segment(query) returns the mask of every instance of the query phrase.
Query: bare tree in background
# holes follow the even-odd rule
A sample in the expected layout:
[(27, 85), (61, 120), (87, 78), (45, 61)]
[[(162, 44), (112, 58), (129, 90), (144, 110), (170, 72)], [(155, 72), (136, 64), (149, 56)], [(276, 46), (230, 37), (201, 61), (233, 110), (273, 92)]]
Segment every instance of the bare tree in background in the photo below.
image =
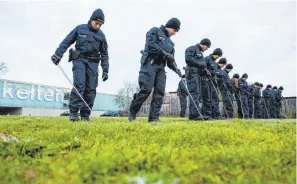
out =
[(8, 71), (5, 63), (4, 62), (0, 62), (0, 76), (4, 75), (4, 73), (5, 75), (7, 71)]
[(124, 85), (124, 87), (119, 90), (117, 94), (117, 97), (115, 98), (115, 102), (121, 110), (126, 111), (130, 110), (129, 109), (129, 107), (133, 98), (134, 94), (138, 92), (139, 90), (138, 85), (132, 82), (125, 82)]

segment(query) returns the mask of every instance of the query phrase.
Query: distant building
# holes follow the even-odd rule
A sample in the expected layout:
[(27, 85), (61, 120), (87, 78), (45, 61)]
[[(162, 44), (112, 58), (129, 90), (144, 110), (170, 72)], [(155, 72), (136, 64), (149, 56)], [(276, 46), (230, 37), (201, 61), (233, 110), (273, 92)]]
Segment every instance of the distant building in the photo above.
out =
[[(0, 115), (21, 115), (44, 116), (59, 116), (63, 112), (68, 111), (68, 106), (70, 94), (71, 89), (53, 86), (44, 85), (40, 84), (26, 83), (18, 81), (4, 80), (0, 78)], [(114, 101), (116, 95), (97, 93), (95, 100), (93, 109), (92, 116), (98, 116), (105, 111), (116, 111), (120, 109), (117, 106)]]

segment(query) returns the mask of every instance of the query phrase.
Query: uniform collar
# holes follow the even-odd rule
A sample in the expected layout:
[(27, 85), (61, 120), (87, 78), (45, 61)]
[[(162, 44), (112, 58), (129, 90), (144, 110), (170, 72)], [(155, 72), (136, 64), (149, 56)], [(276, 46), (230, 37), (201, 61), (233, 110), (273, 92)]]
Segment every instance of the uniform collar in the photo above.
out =
[(196, 44), (196, 46), (201, 52), (202, 50), (202, 49), (200, 45), (201, 44)]
[(211, 54), (209, 55), (212, 60), (215, 61), (214, 57), (213, 59), (213, 54)]
[(169, 37), (168, 33), (164, 25), (161, 25), (160, 28), (164, 33), (167, 37)]
[(89, 20), (88, 23), (88, 27), (90, 31), (97, 33), (99, 30), (96, 30), (92, 28), (91, 24), (91, 20)]

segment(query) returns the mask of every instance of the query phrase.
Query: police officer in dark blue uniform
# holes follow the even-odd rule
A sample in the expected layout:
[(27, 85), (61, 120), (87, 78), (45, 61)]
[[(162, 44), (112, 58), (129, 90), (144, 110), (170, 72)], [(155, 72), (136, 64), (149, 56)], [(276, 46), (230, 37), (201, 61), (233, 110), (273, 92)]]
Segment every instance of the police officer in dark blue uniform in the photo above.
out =
[(281, 118), (281, 115), (280, 114), (282, 105), (281, 103), (283, 99), (282, 93), (283, 89), (283, 88), (284, 87), (280, 86), (277, 91), (276, 98), (276, 102), (277, 106), (276, 104), (277, 108), (277, 118)]
[(186, 82), (185, 75), (183, 75), (181, 80), (180, 81), (178, 85), (177, 94), (179, 98), (180, 102), (181, 109), (180, 113), (180, 117), (185, 117), (187, 105), (187, 100), (188, 94), (185, 84), (186, 86)]
[(260, 95), (261, 96), (260, 101), (260, 110), (261, 111), (257, 112), (259, 114), (257, 115), (260, 119), (264, 119), (265, 117), (265, 108), (264, 99), (262, 95), (262, 91), (263, 85), (262, 83), (259, 83)]
[[(240, 119), (241, 118), (249, 118), (249, 114), (248, 97), (247, 91), (248, 89), (248, 83), (246, 81), (248, 78), (248, 76), (245, 72), (239, 80), (238, 79), (239, 91), (239, 96), (242, 104), (239, 106), (239, 110), (238, 114)], [(244, 108), (242, 109), (240, 109), (240, 108)], [(242, 113), (243, 111), (243, 115)]]
[(270, 117), (275, 119), (279, 117), (277, 117), (278, 115), (277, 116), (278, 111), (277, 113), (278, 108), (277, 107), (276, 98), (278, 94), (276, 93), (278, 93), (278, 89), (277, 86), (274, 86), (271, 91), (272, 96), (271, 97), (271, 116), (273, 117)]
[(170, 38), (172, 36), (176, 34), (180, 29), (181, 22), (176, 18), (172, 18), (167, 22), (165, 26), (158, 27), (154, 27), (149, 30), (146, 35), (146, 42), (144, 50), (140, 53), (142, 53), (141, 64), (138, 81), (139, 82), (140, 90), (134, 97), (132, 101), (130, 106), (129, 121), (133, 121), (136, 119), (136, 115), (140, 109), (143, 103), (151, 93), (152, 89), (154, 89), (151, 103), (148, 121), (151, 122), (160, 122), (159, 118), (159, 114), (165, 93), (166, 80), (165, 67), (166, 65), (175, 72), (181, 77), (182, 77), (181, 71), (177, 67), (174, 57), (175, 50), (174, 49), (174, 44)]
[[(214, 105), (217, 102), (215, 102), (218, 98), (216, 93), (217, 83), (216, 75), (219, 73), (218, 65), (215, 61), (223, 55), (221, 48), (216, 48), (213, 52), (213, 53), (208, 56), (205, 57), (204, 60), (206, 62), (206, 66), (207, 72), (205, 72), (202, 76), (201, 85), (202, 109), (203, 115), (208, 117), (210, 118), (219, 119), (220, 117), (220, 113), (219, 108)], [(217, 103), (219, 104), (218, 100)]]
[(254, 118), (256, 119), (260, 119), (261, 117), (261, 109), (260, 105), (261, 95), (260, 88), (261, 90), (260, 84), (259, 82), (255, 82), (254, 85), (255, 89), (254, 90)]
[(88, 106), (92, 109), (93, 105), (96, 95), (96, 89), (98, 85), (98, 66), (101, 60), (101, 66), (103, 70), (102, 80), (105, 81), (108, 79), (109, 66), (109, 62), (108, 49), (106, 38), (104, 34), (100, 29), (103, 24), (104, 24), (105, 18), (103, 11), (100, 9), (98, 9), (93, 12), (87, 24), (82, 24), (77, 26), (69, 33), (56, 50), (55, 54), (51, 58), (54, 64), (58, 65), (58, 64), (66, 51), (75, 41), (75, 50), (70, 49), (69, 54), (69, 61), (73, 61), (73, 69), (72, 67), (73, 74), (74, 84), (73, 84), (88, 105), (87, 107), (76, 91), (72, 89), (70, 97), (69, 107), (70, 111), (70, 120), (75, 121), (79, 120), (78, 115), (78, 111), (80, 111), (80, 115), (82, 120), (89, 121), (90, 111)]
[(247, 94), (248, 101), (249, 113), (249, 118), (255, 118), (255, 108), (254, 110), (255, 104), (255, 96), (257, 85), (254, 84), (256, 83), (248, 85)]
[[(221, 117), (221, 115), (219, 105), (219, 93), (221, 93), (220, 88), (217, 88), (222, 85), (223, 80), (222, 79), (223, 75), (223, 71), (222, 69), (226, 66), (227, 62), (226, 58), (221, 58), (216, 64), (216, 74), (212, 81), (213, 81), (214, 86), (215, 90), (212, 91), (212, 104), (213, 114), (215, 119), (224, 119), (224, 117)], [(226, 114), (227, 113), (225, 108), (223, 106), (223, 112)]]
[(188, 47), (185, 52), (185, 59), (187, 66), (187, 85), (190, 93), (194, 100), (190, 100), (189, 107), (189, 120), (202, 120), (202, 117), (205, 121), (206, 120), (210, 118), (208, 116), (204, 116), (199, 114), (198, 109), (202, 114), (199, 104), (201, 93), (201, 78), (200, 76), (204, 75), (206, 71), (206, 63), (204, 60), (203, 56), (203, 52), (207, 50), (211, 46), (211, 42), (209, 39), (205, 38), (200, 41), (200, 43), (193, 46)]
[(269, 83), (263, 91), (262, 90), (262, 95), (264, 99), (263, 98), (264, 109), (263, 111), (264, 119), (270, 119), (271, 117), (271, 87), (272, 87)]
[(224, 107), (227, 112), (223, 112), (225, 113), (225, 118), (233, 118), (234, 111), (233, 106), (233, 96), (231, 95), (232, 85), (232, 81), (229, 76), (229, 74), (232, 70), (233, 69), (233, 65), (228, 63), (222, 71), (222, 78), (218, 81), (222, 81), (223, 82), (219, 82), (219, 88), (221, 92), (222, 96), (223, 103)]

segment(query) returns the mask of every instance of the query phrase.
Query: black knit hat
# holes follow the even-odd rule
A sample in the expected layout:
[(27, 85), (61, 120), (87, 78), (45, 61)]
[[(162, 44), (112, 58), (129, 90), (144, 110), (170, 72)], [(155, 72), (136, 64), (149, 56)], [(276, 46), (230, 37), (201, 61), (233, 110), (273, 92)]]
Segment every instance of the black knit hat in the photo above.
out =
[(240, 77), (238, 73), (235, 73), (233, 76), (233, 78), (235, 78), (239, 79), (239, 77)]
[(285, 89), (281, 86), (279, 88), (279, 90), (283, 91), (281, 90)]
[(200, 44), (203, 45), (208, 46), (210, 49), (211, 43), (211, 41), (207, 38), (205, 38), (201, 40)]
[(226, 58), (222, 58), (216, 63), (221, 64), (226, 64), (227, 62)]
[(96, 9), (98, 10), (95, 10), (92, 14), (90, 18), (90, 20), (97, 20), (103, 23), (104, 23), (105, 19), (105, 17), (103, 11), (100, 9)]
[(277, 89), (277, 86), (274, 86), (273, 89)]
[(180, 21), (176, 18), (172, 18), (166, 23), (165, 27), (169, 28), (173, 28), (174, 29), (178, 32), (180, 29), (180, 25), (181, 25)]
[(269, 83), (266, 87), (267, 88), (271, 88), (272, 87)]
[(254, 85), (258, 86), (261, 85), (257, 82), (255, 82)]
[(244, 73), (241, 78), (248, 78), (248, 74), (246, 73)]
[(223, 54), (221, 49), (220, 48), (216, 48), (213, 52), (212, 55), (216, 55), (221, 57)]
[(233, 65), (229, 63), (229, 65), (228, 63), (225, 67), (225, 69), (233, 69)]
[(259, 85), (262, 89), (263, 85), (262, 82), (261, 84), (260, 82)]

